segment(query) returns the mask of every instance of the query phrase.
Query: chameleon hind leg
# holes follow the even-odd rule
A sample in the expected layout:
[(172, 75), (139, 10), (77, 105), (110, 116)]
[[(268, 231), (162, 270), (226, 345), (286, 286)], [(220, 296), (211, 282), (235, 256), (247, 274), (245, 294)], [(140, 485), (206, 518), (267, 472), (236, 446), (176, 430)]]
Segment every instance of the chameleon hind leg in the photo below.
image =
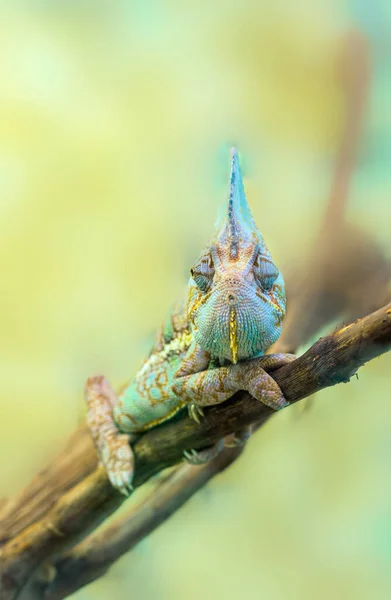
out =
[(274, 410), (279, 410), (289, 404), (278, 385), (267, 372), (289, 363), (296, 358), (293, 354), (272, 354), (239, 363), (211, 369), (193, 374), (178, 377), (174, 380), (173, 387), (176, 394), (186, 400), (190, 405), (207, 406), (218, 404), (223, 402), (240, 390), (246, 390), (257, 399)]
[(224, 439), (220, 439), (220, 440), (210, 447), (200, 450), (192, 449), (184, 452), (184, 460), (190, 464), (195, 465), (199, 465), (204, 464), (217, 457), (219, 453), (220, 453), (224, 446)]
[(189, 463), (195, 465), (201, 465), (217, 457), (224, 447), (228, 448), (232, 448), (244, 446), (252, 435), (252, 426), (250, 425), (239, 430), (234, 433), (219, 440), (213, 446), (198, 451), (194, 449), (184, 452), (184, 459)]
[(87, 405), (87, 423), (97, 450), (100, 461), (103, 465), (112, 486), (125, 495), (129, 495), (132, 490), (132, 481), (134, 470), (134, 455), (129, 443), (138, 436), (121, 433), (118, 429), (113, 418), (113, 409), (116, 402), (116, 395), (109, 383), (103, 375), (97, 375), (88, 379), (85, 388), (85, 397)]
[(184, 452), (184, 460), (190, 464), (195, 465), (199, 465), (204, 464), (217, 457), (224, 447), (229, 448), (244, 446), (251, 436), (252, 430), (252, 426), (250, 425), (241, 429), (236, 432), (217, 441), (213, 446), (200, 450), (192, 449)]
[(224, 445), (226, 447), (231, 448), (243, 446), (245, 445), (251, 436), (252, 432), (252, 427), (251, 425), (241, 429), (237, 431), (233, 434), (225, 438)]

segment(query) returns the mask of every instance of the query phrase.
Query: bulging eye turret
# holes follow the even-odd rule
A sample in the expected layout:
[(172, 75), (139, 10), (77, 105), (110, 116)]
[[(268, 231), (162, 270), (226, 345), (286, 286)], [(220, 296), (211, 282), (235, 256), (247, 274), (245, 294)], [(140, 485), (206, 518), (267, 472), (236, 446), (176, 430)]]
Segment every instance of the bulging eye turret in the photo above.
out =
[(275, 282), (279, 275), (279, 271), (269, 256), (263, 255), (259, 252), (254, 262), (253, 273), (254, 271), (254, 277), (258, 285), (265, 291), (270, 290)]
[(212, 258), (210, 254), (202, 256), (200, 260), (194, 265), (190, 271), (192, 277), (195, 283), (200, 290), (205, 293), (209, 290), (212, 284), (215, 271)]

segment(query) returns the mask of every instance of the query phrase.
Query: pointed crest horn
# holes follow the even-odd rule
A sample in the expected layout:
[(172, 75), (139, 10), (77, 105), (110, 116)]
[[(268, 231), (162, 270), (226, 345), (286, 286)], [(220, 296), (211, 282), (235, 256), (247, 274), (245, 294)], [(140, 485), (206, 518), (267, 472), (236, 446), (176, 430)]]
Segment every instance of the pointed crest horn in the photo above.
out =
[(253, 219), (251, 211), (246, 199), (237, 151), (233, 146), (231, 149), (231, 165), (228, 202), (227, 212), (222, 217), (219, 221), (217, 238), (223, 243), (229, 245), (229, 250), (230, 256), (234, 261), (238, 256), (240, 242), (248, 243), (252, 237), (253, 233), (260, 235)]

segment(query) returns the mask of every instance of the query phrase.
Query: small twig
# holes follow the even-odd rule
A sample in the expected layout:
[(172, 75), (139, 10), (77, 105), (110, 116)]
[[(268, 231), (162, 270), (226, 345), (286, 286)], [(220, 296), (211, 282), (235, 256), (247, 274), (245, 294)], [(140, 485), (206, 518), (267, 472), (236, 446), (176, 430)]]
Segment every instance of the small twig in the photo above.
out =
[[(39, 565), (54, 555), (64, 551), (86, 535), (118, 507), (124, 501), (110, 485), (103, 470), (99, 467), (95, 472), (63, 496), (42, 520), (32, 525), (3, 547), (3, 569), (0, 580), (4, 590), (4, 600), (13, 600)], [(389, 350), (391, 346), (391, 303), (381, 309), (319, 340), (301, 357), (271, 374), (290, 402), (295, 402), (326, 387), (348, 381), (364, 363)], [(210, 409), (200, 426), (186, 416), (177, 423), (168, 423), (145, 434), (134, 446), (136, 458), (136, 470), (134, 483), (137, 488), (159, 471), (180, 461), (185, 449), (205, 447), (248, 424), (266, 419), (274, 412), (255, 400), (246, 393), (239, 393), (231, 400)], [(64, 535), (58, 536), (53, 530), (53, 526)]]

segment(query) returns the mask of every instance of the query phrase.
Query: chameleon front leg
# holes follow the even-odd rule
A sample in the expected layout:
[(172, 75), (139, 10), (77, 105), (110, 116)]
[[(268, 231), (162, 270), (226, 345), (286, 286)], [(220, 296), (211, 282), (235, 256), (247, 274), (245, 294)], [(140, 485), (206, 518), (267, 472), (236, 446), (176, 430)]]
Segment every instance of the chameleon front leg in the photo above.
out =
[[(265, 371), (266, 369), (272, 371), (290, 362), (295, 359), (295, 355), (283, 354), (270, 354), (254, 361), (256, 365), (256, 371), (260, 368)], [(227, 448), (235, 448), (239, 446), (244, 446), (251, 437), (253, 426), (249, 425), (236, 431), (231, 435), (226, 437), (224, 441), (224, 446)], [(268, 388), (263, 388), (260, 390), (255, 389), (256, 385), (263, 385), (265, 380), (274, 384), (274, 381), (270, 376), (267, 380), (266, 377), (262, 377), (261, 380), (256, 382), (252, 381), (252, 388), (251, 393), (260, 400), (265, 403), (265, 401), (258, 395), (259, 391), (263, 392)], [(190, 405), (191, 407), (191, 415), (194, 411), (194, 407), (200, 408), (202, 410), (201, 406), (194, 404), (197, 400), (193, 400)], [(247, 368), (246, 378), (252, 377), (253, 365), (251, 368)], [(278, 400), (278, 408), (282, 408), (283, 404), (282, 400)], [(229, 391), (227, 388), (227, 392), (231, 395), (232, 387)], [(260, 367), (260, 359), (262, 362), (262, 367)], [(273, 404), (271, 408), (275, 408), (275, 404)], [(219, 383), (220, 385), (220, 378), (218, 378)]]
[(240, 390), (245, 390), (261, 402), (275, 410), (283, 408), (289, 404), (278, 385), (266, 370), (273, 370), (290, 362), (296, 358), (293, 354), (270, 354), (239, 363), (211, 369), (190, 375), (180, 376), (174, 380), (173, 389), (177, 395), (201, 407), (213, 405), (223, 402)]
[[(181, 364), (180, 368), (176, 371), (174, 379), (186, 377), (186, 376), (203, 371), (208, 368), (210, 361), (210, 354), (205, 351), (195, 342), (193, 342)], [(200, 450), (192, 449), (184, 452), (184, 459), (189, 463), (195, 465), (200, 465), (208, 462), (216, 457), (220, 453), (224, 446), (224, 440), (220, 439), (213, 446)], [(198, 423), (200, 423), (200, 417), (204, 417), (202, 407), (192, 402), (188, 404), (189, 416)]]
[(121, 433), (118, 429), (113, 418), (113, 409), (117, 401), (115, 393), (104, 376), (98, 375), (88, 379), (85, 388), (85, 397), (87, 405), (87, 423), (94, 441), (101, 464), (105, 467), (108, 477), (113, 486), (126, 496), (133, 490), (131, 483), (134, 471), (134, 455), (129, 443), (138, 436)]
[[(193, 375), (204, 371), (208, 368), (211, 358), (209, 353), (202, 349), (200, 345), (193, 341), (184, 358), (179, 369), (175, 373), (174, 378), (174, 385), (178, 379), (179, 378), (183, 378), (189, 375)], [(204, 414), (201, 406), (191, 401), (188, 405), (189, 416), (198, 423), (200, 423), (200, 417), (204, 417)], [(175, 386), (173, 385), (173, 390), (177, 395), (181, 396), (181, 393), (178, 394)]]

